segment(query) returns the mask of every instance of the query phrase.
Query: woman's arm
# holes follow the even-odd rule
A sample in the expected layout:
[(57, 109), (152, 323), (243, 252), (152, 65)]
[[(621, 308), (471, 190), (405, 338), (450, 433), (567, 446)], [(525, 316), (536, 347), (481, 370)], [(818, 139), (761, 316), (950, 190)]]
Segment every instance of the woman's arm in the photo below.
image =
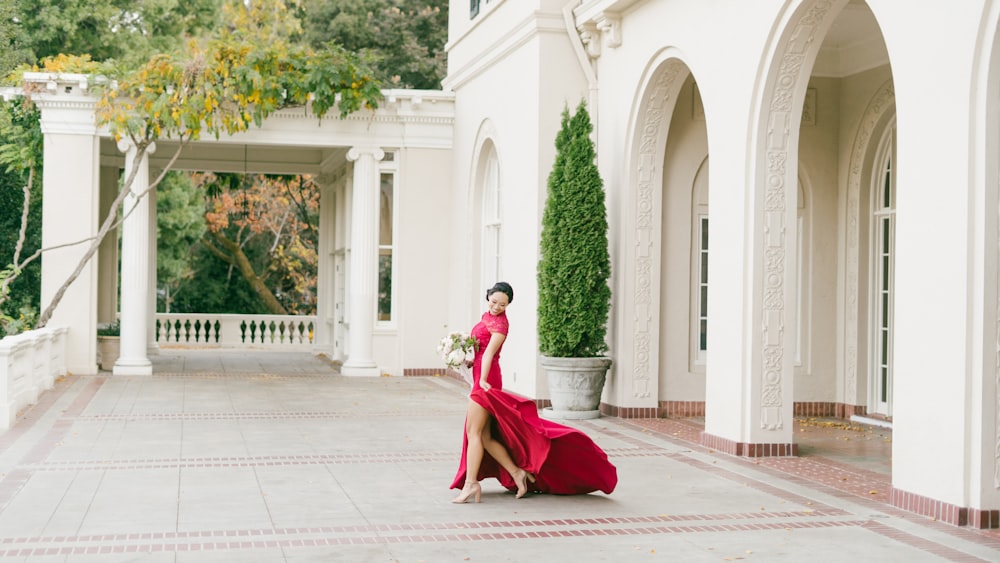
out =
[(491, 388), (487, 380), (495, 356), (507, 335), (499, 332), (493, 332), (489, 342), (484, 352), (480, 367), (480, 387), (486, 391)]

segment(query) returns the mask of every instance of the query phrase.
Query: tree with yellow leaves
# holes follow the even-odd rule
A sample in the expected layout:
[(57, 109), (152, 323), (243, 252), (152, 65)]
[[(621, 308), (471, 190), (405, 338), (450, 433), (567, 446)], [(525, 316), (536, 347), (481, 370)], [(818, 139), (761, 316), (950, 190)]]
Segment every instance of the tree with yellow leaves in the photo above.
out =
[[(132, 157), (137, 165), (153, 142), (167, 138), (179, 141), (177, 150), (145, 192), (136, 194), (136, 203), (154, 188), (172, 167), (186, 143), (206, 135), (235, 134), (259, 125), (273, 112), (289, 106), (306, 106), (318, 120), (334, 108), (342, 117), (365, 108), (375, 110), (381, 98), (380, 85), (364, 60), (332, 43), (317, 50), (290, 43), (285, 39), (296, 27), (282, 0), (226, 1), (227, 23), (216, 38), (203, 44), (191, 42), (181, 56), (158, 54), (134, 72), (117, 76), (109, 65), (94, 63), (87, 56), (50, 58), (44, 70), (102, 75), (104, 79), (91, 81), (99, 94), (96, 119), (119, 140), (127, 139), (136, 149)], [(96, 236), (83, 242), (90, 245), (75, 269), (40, 315), (36, 328), (44, 327), (67, 289), (96, 252), (102, 240), (132, 209), (125, 209), (119, 218), (120, 205), (131, 191), (138, 166), (133, 167)], [(25, 266), (49, 249), (42, 249), (3, 270), (0, 281), (6, 288)], [(0, 290), (0, 309), (7, 296)], [(25, 95), (31, 97), (30, 88), (25, 88)]]

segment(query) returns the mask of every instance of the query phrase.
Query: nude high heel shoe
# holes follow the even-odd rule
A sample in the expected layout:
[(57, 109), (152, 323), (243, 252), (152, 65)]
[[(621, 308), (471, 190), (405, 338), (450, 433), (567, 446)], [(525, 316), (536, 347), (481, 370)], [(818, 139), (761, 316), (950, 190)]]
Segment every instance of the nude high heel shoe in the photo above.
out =
[(451, 501), (453, 503), (462, 504), (466, 503), (474, 494), (474, 502), (479, 503), (481, 499), (481, 485), (476, 481), (466, 481), (461, 493)]
[(536, 479), (532, 474), (523, 469), (520, 469), (518, 474), (513, 477), (517, 486), (516, 500), (522, 498), (527, 492), (527, 482), (534, 483)]

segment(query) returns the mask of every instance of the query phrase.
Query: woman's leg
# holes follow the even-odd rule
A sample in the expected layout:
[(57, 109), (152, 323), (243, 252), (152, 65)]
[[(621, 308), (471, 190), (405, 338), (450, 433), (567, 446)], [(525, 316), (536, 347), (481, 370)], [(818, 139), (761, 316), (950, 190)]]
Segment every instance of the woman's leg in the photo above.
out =
[(488, 422), (482, 427), (481, 441), (485, 450), (511, 475), (515, 475), (519, 468), (511, 457), (505, 445), (492, 437), (491, 426)]
[(470, 497), (474, 497), (475, 502), (480, 502), (481, 488), (478, 481), (478, 476), (484, 454), (484, 445), (482, 439), (482, 428), (486, 426), (489, 418), (488, 412), (481, 406), (470, 399), (467, 411), (466, 424), (466, 474), (465, 483), (460, 494), (453, 499), (452, 503), (465, 503)]
[(467, 472), (466, 481), (478, 481), (478, 476), (484, 454), (483, 429), (488, 427), (489, 412), (476, 402), (470, 399), (467, 411), (466, 424), (467, 445), (466, 458), (466, 466)]
[(521, 498), (527, 491), (527, 481), (535, 482), (534, 476), (518, 466), (511, 457), (505, 445), (493, 438), (491, 428), (489, 421), (483, 425), (482, 436), (482, 443), (485, 450), (511, 475), (515, 482), (517, 487), (517, 498)]

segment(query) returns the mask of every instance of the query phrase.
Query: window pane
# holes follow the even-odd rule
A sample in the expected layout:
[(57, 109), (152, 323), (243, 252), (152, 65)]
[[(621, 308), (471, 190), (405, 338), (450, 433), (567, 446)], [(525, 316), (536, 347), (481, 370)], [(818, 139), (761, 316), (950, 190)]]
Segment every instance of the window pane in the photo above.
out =
[(391, 246), (393, 243), (393, 234), (392, 230), (393, 222), (393, 174), (382, 174), (380, 186), (380, 216), (379, 245), (386, 245)]
[(378, 320), (383, 321), (387, 321), (391, 320), (392, 268), (392, 253), (391, 249), (384, 249), (379, 251), (378, 299)]
[(883, 204), (884, 209), (892, 207), (891, 203), (892, 199), (891, 197), (892, 193), (891, 182), (891, 160), (887, 161), (884, 179)]
[(881, 367), (881, 378), (880, 393), (882, 402), (887, 402), (888, 398), (888, 367)]
[(709, 288), (708, 283), (708, 238), (709, 222), (707, 217), (702, 216), (697, 223), (699, 227), (698, 239), (700, 243), (698, 255), (698, 328), (699, 352), (707, 352), (707, 304)]

